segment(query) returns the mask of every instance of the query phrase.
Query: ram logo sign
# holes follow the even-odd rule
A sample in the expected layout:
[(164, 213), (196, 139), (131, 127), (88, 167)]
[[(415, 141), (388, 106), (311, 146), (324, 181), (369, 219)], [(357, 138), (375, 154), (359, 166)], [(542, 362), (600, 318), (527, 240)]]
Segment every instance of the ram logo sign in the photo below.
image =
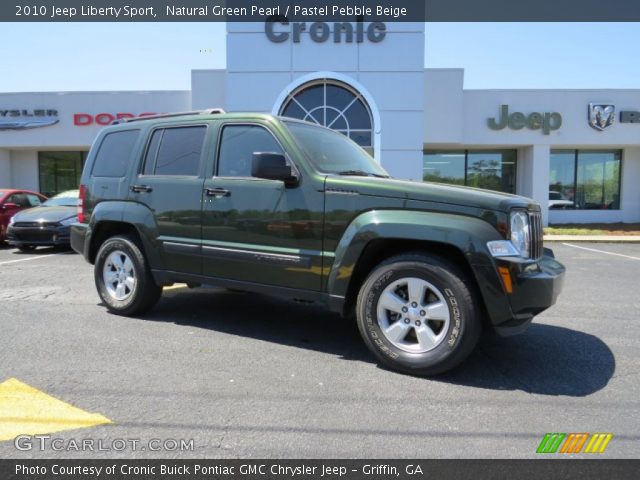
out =
[(588, 107), (588, 115), (589, 125), (596, 130), (602, 131), (613, 124), (615, 120), (615, 106), (611, 104), (602, 104), (590, 103)]
[(596, 433), (592, 434), (588, 433), (546, 433), (536, 451), (536, 453), (551, 454), (558, 453), (567, 454), (590, 453), (604, 453), (609, 443), (613, 436), (611, 433)]

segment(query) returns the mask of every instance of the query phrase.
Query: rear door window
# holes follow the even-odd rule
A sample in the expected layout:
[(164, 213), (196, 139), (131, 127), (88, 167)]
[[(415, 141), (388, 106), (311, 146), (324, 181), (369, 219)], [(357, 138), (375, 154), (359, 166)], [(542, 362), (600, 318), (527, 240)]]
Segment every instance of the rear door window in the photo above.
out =
[(187, 127), (173, 127), (154, 130), (148, 146), (142, 173), (146, 175), (173, 176), (198, 176), (206, 130), (206, 126), (191, 126)]
[(139, 134), (139, 130), (132, 130), (118, 131), (107, 134), (103, 139), (99, 147), (93, 167), (92, 174), (93, 177), (113, 177), (117, 178), (124, 177), (126, 174), (132, 152)]
[(41, 200), (38, 196), (31, 194), (26, 194), (26, 196), (31, 206), (38, 206), (42, 204)]

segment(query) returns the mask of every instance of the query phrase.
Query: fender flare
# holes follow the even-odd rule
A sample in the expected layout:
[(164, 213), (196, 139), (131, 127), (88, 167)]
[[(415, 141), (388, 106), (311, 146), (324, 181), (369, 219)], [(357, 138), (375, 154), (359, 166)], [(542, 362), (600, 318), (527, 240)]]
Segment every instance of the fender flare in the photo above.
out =
[[(486, 242), (503, 239), (495, 228), (489, 223), (481, 218), (457, 214), (423, 211), (401, 210), (371, 210), (358, 215), (348, 226), (338, 244), (327, 278), (326, 291), (333, 300), (346, 299), (353, 273), (364, 250), (371, 241), (381, 239), (392, 239), (430, 242), (448, 245), (456, 248), (462, 253), (475, 277), (485, 303), (490, 302), (500, 310), (509, 308), (492, 258), (486, 247)], [(496, 301), (504, 305), (495, 305)]]
[(139, 203), (126, 201), (104, 201), (97, 204), (92, 212), (89, 227), (85, 241), (87, 248), (91, 243), (93, 234), (99, 230), (101, 223), (110, 222), (130, 225), (135, 229), (138, 235), (141, 240), (143, 249), (152, 268), (163, 268), (163, 263), (160, 246), (157, 241), (159, 233), (158, 227), (153, 212), (147, 207)]

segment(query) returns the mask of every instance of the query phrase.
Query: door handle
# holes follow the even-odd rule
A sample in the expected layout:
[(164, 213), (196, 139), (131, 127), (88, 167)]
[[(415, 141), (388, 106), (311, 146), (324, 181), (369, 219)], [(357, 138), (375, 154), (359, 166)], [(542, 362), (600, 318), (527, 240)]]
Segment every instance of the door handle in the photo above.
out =
[(222, 197), (228, 197), (231, 195), (231, 191), (228, 190), (224, 188), (218, 187), (214, 188), (206, 188), (204, 189), (207, 196), (212, 196), (217, 198)]
[(152, 187), (145, 185), (132, 185), (130, 188), (131, 191), (135, 193), (139, 193), (144, 192), (148, 193), (152, 191)]

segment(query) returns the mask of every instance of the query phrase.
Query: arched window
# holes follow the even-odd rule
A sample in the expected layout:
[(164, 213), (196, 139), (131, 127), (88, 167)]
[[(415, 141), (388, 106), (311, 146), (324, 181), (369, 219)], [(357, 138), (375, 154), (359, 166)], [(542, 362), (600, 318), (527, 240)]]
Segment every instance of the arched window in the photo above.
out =
[(332, 129), (344, 134), (356, 142), (371, 154), (373, 154), (373, 124), (371, 112), (367, 103), (361, 94), (350, 86), (342, 82), (328, 79), (320, 79), (302, 85), (288, 95), (280, 108), (279, 115), (306, 120)]

